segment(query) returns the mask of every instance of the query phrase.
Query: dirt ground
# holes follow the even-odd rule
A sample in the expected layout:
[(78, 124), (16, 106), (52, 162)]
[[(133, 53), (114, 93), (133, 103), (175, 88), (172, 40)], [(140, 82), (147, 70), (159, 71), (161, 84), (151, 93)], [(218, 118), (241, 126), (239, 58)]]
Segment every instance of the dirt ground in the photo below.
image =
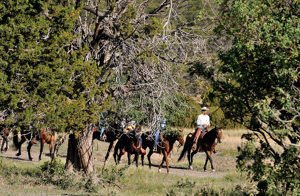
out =
[[(234, 170), (235, 166), (235, 157), (224, 157), (217, 154), (212, 155), (214, 165), (216, 172), (211, 172), (210, 163), (208, 163), (206, 172), (203, 171), (203, 165), (206, 157), (205, 153), (197, 153), (194, 157), (194, 164), (193, 166), (194, 170), (189, 170), (187, 158), (182, 161), (178, 163), (177, 160), (182, 148), (178, 149), (180, 150), (174, 149), (173, 154), (169, 157), (170, 173), (169, 175), (175, 175), (185, 177), (190, 177), (203, 178), (208, 177), (219, 178), (224, 176), (229, 172)], [(16, 154), (17, 153), (11, 143), (7, 152), (0, 154), (1, 157), (5, 157), (16, 161), (25, 162), (31, 162), (36, 165), (40, 164), (38, 158), (40, 145), (38, 141), (38, 143), (32, 147), (31, 155), (33, 158), (32, 162), (29, 160), (26, 148), (28, 143), (24, 143), (22, 146), (22, 154), (17, 157)], [(96, 166), (99, 165), (103, 165), (106, 152), (108, 145), (107, 143), (96, 141), (94, 144), (94, 150), (95, 162)], [(152, 166), (151, 170), (158, 172), (158, 167), (162, 160), (163, 156), (155, 153), (151, 156)], [(49, 145), (45, 144), (42, 156), (42, 161), (50, 160), (49, 151)], [(66, 147), (66, 143), (59, 151), (58, 155), (63, 161), (66, 156), (67, 152)], [(127, 156), (128, 155), (124, 154), (121, 160), (121, 165), (127, 165)], [(166, 164), (165, 162), (161, 172), (163, 175), (167, 173)], [(147, 156), (145, 156), (144, 167), (148, 167), (148, 163)], [(112, 155), (109, 160), (109, 164), (115, 164)], [(141, 167), (141, 158), (139, 158), (139, 167)], [(131, 167), (135, 167), (135, 163), (133, 163)]]

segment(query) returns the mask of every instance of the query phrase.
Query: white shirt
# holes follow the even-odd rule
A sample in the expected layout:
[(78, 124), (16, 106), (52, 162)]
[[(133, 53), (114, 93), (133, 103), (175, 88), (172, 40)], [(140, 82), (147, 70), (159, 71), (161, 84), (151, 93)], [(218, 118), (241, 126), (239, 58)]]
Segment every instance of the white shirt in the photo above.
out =
[(205, 123), (207, 126), (210, 125), (210, 117), (207, 115), (200, 114), (197, 119), (197, 126), (203, 126)]

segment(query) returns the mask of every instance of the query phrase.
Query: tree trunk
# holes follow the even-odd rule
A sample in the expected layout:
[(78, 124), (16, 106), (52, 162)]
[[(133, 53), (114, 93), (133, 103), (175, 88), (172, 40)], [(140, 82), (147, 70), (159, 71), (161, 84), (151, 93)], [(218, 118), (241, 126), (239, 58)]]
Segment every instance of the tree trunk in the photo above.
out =
[(94, 172), (94, 166), (93, 145), (93, 126), (89, 125), (84, 131), (82, 131), (80, 136), (76, 138), (75, 134), (71, 134), (69, 137), (68, 150), (67, 154), (66, 167), (67, 170), (74, 170), (72, 169), (80, 170), (84, 171), (85, 174), (89, 174)]
[(51, 163), (49, 164), (53, 164), (57, 156), (58, 152), (59, 149), (66, 139), (68, 135), (66, 134), (64, 134), (60, 139), (56, 141), (54, 147), (51, 159)]

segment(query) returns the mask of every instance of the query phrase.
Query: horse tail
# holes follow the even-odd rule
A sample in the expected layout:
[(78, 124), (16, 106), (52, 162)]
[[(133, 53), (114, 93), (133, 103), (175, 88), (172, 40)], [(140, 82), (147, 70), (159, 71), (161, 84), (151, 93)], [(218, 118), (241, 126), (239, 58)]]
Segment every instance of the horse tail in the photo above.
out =
[(18, 133), (14, 133), (13, 137), (13, 141), (14, 145), (17, 149), (19, 148), (18, 135)]
[(187, 140), (184, 145), (184, 147), (178, 159), (178, 162), (181, 161), (182, 158), (186, 155), (187, 147)]

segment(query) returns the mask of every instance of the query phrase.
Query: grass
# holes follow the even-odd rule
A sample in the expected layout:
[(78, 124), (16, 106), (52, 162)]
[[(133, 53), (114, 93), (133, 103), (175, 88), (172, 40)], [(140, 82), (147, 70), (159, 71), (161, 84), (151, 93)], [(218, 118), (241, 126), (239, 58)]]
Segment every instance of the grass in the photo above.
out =
[[(156, 171), (148, 170), (148, 166), (136, 168), (135, 166), (127, 167), (127, 157), (123, 155), (123, 164), (116, 166), (111, 159), (106, 171), (102, 176), (102, 164), (96, 164), (97, 177), (108, 180), (112, 183), (103, 181), (95, 182), (95, 186), (89, 184), (89, 180), (83, 177), (79, 172), (71, 175), (62, 175), (58, 173), (48, 174), (41, 170), (41, 166), (45, 165), (45, 161), (34, 164), (30, 162), (24, 162), (0, 157), (0, 173), (1, 195), (35, 195), (39, 194), (48, 195), (59, 195), (63, 194), (90, 195), (168, 195), (238, 195), (238, 191), (245, 190), (248, 186), (249, 182), (245, 180), (245, 174), (236, 171), (235, 166), (235, 161), (237, 153), (237, 146), (241, 145), (241, 135), (247, 130), (223, 130), (223, 143), (217, 145), (218, 153), (213, 155), (213, 159), (216, 170), (221, 177), (204, 177), (200, 178), (196, 176), (175, 175), (173, 172), (176, 168), (188, 168), (188, 162), (186, 158), (181, 162), (177, 163), (177, 159), (182, 149), (174, 149), (170, 158), (171, 174), (167, 175), (164, 167), (161, 174)], [(94, 154), (98, 162), (102, 162), (109, 144), (102, 142), (94, 142)], [(194, 157), (194, 162), (193, 166), (195, 171), (202, 171), (205, 159), (204, 153), (197, 153)], [(63, 163), (67, 152), (67, 141), (59, 150), (59, 157)], [(161, 162), (162, 156), (157, 155), (156, 159), (152, 161), (156, 166)], [(39, 144), (33, 146), (33, 151), (39, 152)], [(184, 134), (186, 135), (193, 129), (184, 129)], [(44, 149), (44, 153), (48, 153), (48, 144)], [(148, 164), (148, 160), (144, 161)], [(61, 184), (55, 183), (60, 182)]]

